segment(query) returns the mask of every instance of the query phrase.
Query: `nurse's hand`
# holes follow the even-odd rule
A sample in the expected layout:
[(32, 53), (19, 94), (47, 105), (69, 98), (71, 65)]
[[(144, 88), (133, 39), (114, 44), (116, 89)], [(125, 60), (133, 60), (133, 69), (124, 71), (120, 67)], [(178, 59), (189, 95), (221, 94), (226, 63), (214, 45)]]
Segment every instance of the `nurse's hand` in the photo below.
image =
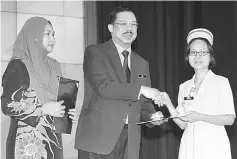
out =
[(202, 120), (201, 119), (201, 113), (199, 113), (195, 111), (191, 111), (187, 112), (178, 118), (181, 119), (183, 121), (192, 123), (195, 122)]
[(166, 105), (166, 107), (173, 107), (173, 105), (168, 94), (165, 92), (161, 92), (160, 95), (161, 93), (161, 97), (164, 105)]

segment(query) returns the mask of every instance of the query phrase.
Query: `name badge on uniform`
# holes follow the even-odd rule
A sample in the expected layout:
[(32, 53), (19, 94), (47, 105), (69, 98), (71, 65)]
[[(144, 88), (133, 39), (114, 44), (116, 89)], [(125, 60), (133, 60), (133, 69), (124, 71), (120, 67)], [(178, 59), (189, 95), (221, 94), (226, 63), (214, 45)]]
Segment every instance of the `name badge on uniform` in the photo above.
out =
[(192, 96), (188, 96), (183, 98), (185, 99), (183, 100), (193, 100), (195, 98)]
[(194, 100), (194, 96), (191, 95), (194, 93), (195, 93), (196, 89), (197, 88), (193, 87), (190, 89), (189, 95), (186, 97), (184, 97), (184, 100)]

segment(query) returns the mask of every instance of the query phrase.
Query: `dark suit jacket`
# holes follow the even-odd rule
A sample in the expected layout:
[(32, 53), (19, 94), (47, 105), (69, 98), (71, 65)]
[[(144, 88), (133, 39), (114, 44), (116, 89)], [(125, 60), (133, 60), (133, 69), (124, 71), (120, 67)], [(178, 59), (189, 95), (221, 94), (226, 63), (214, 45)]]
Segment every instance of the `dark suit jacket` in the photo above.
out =
[(139, 101), (138, 96), (141, 85), (150, 86), (149, 66), (147, 61), (146, 61), (133, 51), (131, 53), (131, 83), (127, 83), (125, 74), (116, 48), (112, 40), (105, 43), (91, 46), (89, 46), (85, 51), (83, 68), (84, 72), (84, 100), (79, 119), (75, 140), (75, 148), (94, 153), (107, 155), (112, 151), (117, 141), (124, 126), (127, 115), (128, 114), (129, 127), (128, 128), (128, 152), (129, 159), (138, 159), (139, 155), (140, 141), (140, 126), (136, 126), (136, 122), (140, 121), (140, 114), (142, 109), (145, 118), (147, 112), (151, 113), (155, 112), (154, 106), (144, 97), (142, 95)]

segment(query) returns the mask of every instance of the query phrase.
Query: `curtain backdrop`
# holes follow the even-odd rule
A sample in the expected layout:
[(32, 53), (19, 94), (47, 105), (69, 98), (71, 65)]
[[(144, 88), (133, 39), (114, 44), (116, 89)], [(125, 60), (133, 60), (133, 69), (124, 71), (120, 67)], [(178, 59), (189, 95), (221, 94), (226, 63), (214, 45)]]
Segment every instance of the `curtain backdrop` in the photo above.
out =
[[(150, 1), (146, 2), (140, 1), (99, 1), (97, 4), (97, 25), (98, 31), (97, 41), (100, 43), (110, 40), (110, 34), (107, 27), (109, 20), (109, 14), (116, 6), (120, 5), (128, 7), (134, 11), (139, 23), (137, 39), (133, 43), (132, 47), (137, 53), (148, 61), (150, 65), (150, 71), (152, 83), (152, 87), (158, 88), (161, 91), (166, 91), (169, 95), (176, 106), (179, 84), (191, 78), (193, 74), (192, 70), (188, 65), (184, 63), (184, 53), (186, 46), (186, 36), (191, 29), (201, 27), (209, 29), (214, 35), (214, 48), (217, 60), (217, 66), (213, 71), (228, 78), (230, 82), (234, 96), (235, 104), (237, 103), (237, 2), (188, 2), (174, 2)], [(171, 120), (159, 127), (149, 128), (143, 127), (141, 144), (140, 159), (177, 159), (180, 139), (183, 132)], [(231, 126), (226, 127), (231, 142), (232, 154), (233, 159), (237, 159), (237, 121)], [(168, 116), (167, 109), (161, 108), (164, 114)]]

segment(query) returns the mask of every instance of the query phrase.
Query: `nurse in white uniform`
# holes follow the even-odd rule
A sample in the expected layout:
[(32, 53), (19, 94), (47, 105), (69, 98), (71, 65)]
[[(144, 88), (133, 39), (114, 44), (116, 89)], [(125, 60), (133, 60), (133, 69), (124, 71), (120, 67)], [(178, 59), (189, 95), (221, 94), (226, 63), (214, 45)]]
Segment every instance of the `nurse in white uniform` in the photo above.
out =
[(224, 126), (234, 124), (235, 112), (232, 91), (228, 79), (222, 76), (214, 74), (211, 70), (215, 63), (214, 52), (212, 47), (213, 43), (213, 34), (207, 29), (200, 28), (190, 31), (187, 37), (187, 41), (188, 45), (185, 59), (194, 70), (195, 74), (191, 79), (181, 84), (179, 88), (178, 105), (176, 109), (171, 102), (169, 97), (164, 91), (163, 97), (166, 102), (166, 105), (172, 116), (180, 116), (177, 118), (173, 118), (174, 122), (182, 129), (185, 129), (181, 139), (179, 154), (179, 159), (231, 159), (231, 152), (229, 139)]

